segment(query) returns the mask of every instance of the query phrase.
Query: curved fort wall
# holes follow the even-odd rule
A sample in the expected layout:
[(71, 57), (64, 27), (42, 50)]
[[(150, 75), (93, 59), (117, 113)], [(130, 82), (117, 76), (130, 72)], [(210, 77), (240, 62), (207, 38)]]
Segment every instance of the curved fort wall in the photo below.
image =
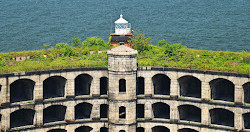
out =
[(2, 130), (15, 131), (62, 132), (66, 131), (71, 132), (80, 132), (97, 131), (104, 132), (108, 131), (115, 132), (164, 132), (162, 131), (179, 132), (195, 131), (204, 132), (243, 131), (250, 131), (250, 82), (249, 75), (245, 74), (226, 73), (218, 72), (171, 68), (143, 67), (137, 67), (136, 62), (136, 51), (122, 47), (108, 52), (109, 64), (109, 68), (88, 68), (68, 69), (6, 74), (0, 75), (0, 127)]

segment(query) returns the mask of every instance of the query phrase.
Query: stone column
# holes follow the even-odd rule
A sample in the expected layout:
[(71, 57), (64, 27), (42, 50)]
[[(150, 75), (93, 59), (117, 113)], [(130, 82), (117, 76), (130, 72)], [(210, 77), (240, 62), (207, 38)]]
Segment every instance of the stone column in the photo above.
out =
[(2, 109), (1, 112), (2, 112), (1, 127), (3, 130), (9, 130), (10, 128), (10, 109)]
[(99, 105), (98, 101), (94, 101), (93, 108), (92, 109), (91, 118), (94, 120), (100, 120), (100, 103)]
[(243, 94), (244, 96), (243, 87), (239, 85), (235, 85), (235, 87), (234, 98), (235, 96), (234, 101), (236, 104), (243, 104), (244, 100), (244, 98)]
[(73, 73), (67, 73), (67, 85), (65, 90), (66, 96), (66, 98), (71, 98), (75, 96), (75, 82), (74, 78), (75, 80), (74, 76), (75, 77)]
[(35, 102), (42, 102), (43, 100), (43, 82), (41, 82), (40, 77), (39, 78), (36, 83), (34, 89), (34, 98)]
[(210, 115), (208, 107), (206, 105), (202, 105), (201, 108), (201, 123), (204, 125), (209, 126), (211, 123), (210, 119)]
[(179, 87), (178, 82), (176, 78), (172, 79), (171, 78), (170, 91), (170, 96), (173, 98), (177, 98), (179, 94)]
[(149, 77), (145, 77), (145, 94), (144, 92), (145, 96), (147, 96), (151, 97), (153, 95), (153, 91), (152, 78), (150, 75)]
[(43, 126), (43, 104), (37, 104), (36, 106), (35, 104), (35, 109), (36, 113), (35, 116), (34, 125), (39, 127), (42, 126)]
[(92, 92), (91, 90), (92, 96), (99, 97), (100, 95), (100, 78), (97, 76), (96, 75), (93, 79), (91, 87)]
[(178, 107), (178, 102), (177, 101), (173, 101), (170, 106), (170, 121), (173, 122), (178, 122), (179, 120), (179, 116), (178, 109), (177, 105)]
[(10, 90), (7, 76), (6, 78), (3, 78), (2, 81), (1, 94), (0, 98), (1, 96), (1, 105), (8, 105), (10, 102)]
[(234, 108), (236, 109), (234, 113), (234, 126), (236, 130), (242, 130), (243, 128), (243, 124), (244, 126), (242, 114), (243, 113), (241, 108)]
[(206, 101), (210, 101), (211, 99), (211, 92), (209, 82), (203, 81), (205, 82), (201, 82), (201, 94), (202, 100)]
[(153, 118), (153, 114), (152, 105), (150, 102), (146, 102), (145, 105), (145, 111), (144, 116), (145, 114), (145, 120), (151, 120)]
[(75, 107), (75, 102), (73, 101), (68, 101), (67, 103), (67, 107), (65, 117), (65, 121), (70, 122), (74, 122), (75, 120), (75, 110), (74, 105)]

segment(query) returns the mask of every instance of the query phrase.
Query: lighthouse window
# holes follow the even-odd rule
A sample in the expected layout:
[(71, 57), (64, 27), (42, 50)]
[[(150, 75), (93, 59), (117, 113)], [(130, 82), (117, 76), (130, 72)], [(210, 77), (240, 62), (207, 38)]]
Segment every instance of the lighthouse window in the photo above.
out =
[(120, 79), (119, 82), (119, 92), (126, 92), (126, 80), (124, 79)]
[(126, 117), (126, 108), (124, 106), (120, 106), (122, 107), (119, 107), (119, 118), (125, 119)]

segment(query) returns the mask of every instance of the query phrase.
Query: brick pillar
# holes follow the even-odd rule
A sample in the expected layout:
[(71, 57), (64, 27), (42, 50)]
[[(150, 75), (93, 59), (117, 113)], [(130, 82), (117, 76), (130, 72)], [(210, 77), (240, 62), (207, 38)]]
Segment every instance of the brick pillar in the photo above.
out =
[(170, 92), (170, 96), (174, 98), (177, 98), (179, 94), (179, 87), (177, 79), (175, 78), (176, 79), (171, 79)]
[(34, 125), (37, 126), (43, 126), (43, 104), (37, 104), (39, 105), (35, 105), (35, 110), (36, 112), (34, 121)]
[(75, 120), (75, 110), (74, 105), (75, 107), (75, 102), (74, 101), (70, 101), (67, 103), (67, 107), (65, 117), (65, 121), (70, 122), (74, 122)]
[(179, 116), (178, 109), (177, 105), (178, 107), (178, 102), (177, 101), (173, 101), (171, 104), (170, 109), (170, 121), (173, 122), (178, 122), (179, 120)]
[(243, 87), (239, 85), (235, 85), (235, 91), (234, 95), (235, 99), (234, 97), (234, 102), (238, 104), (243, 104), (244, 100), (244, 96), (241, 95), (244, 95)]
[(144, 116), (145, 114), (145, 120), (151, 120), (153, 118), (153, 114), (152, 105), (150, 102), (146, 102), (145, 105), (145, 111)]
[(210, 101), (211, 99), (211, 92), (209, 83), (204, 81), (205, 82), (201, 82), (201, 94), (202, 100), (206, 101)]
[(145, 94), (144, 92), (145, 96), (152, 96), (153, 94), (153, 89), (152, 78), (150, 75), (149, 77), (145, 77)]

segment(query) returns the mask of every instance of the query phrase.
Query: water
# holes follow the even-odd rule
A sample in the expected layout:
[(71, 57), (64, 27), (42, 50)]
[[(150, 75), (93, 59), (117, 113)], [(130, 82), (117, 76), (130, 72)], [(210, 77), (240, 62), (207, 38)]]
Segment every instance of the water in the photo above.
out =
[(158, 40), (165, 39), (169, 42), (174, 43), (181, 43), (190, 48), (212, 50), (237, 51), (245, 50), (250, 51), (250, 0), (125, 0), (50, 0), (0, 0), (0, 52), (43, 49), (43, 44), (50, 44), (54, 45), (60, 42), (66, 42), (70, 43), (73, 37), (80, 37), (83, 41), (87, 37), (97, 36), (102, 38), (106, 41), (108, 40), (111, 28), (111, 24), (117, 19), (122, 11), (125, 19), (131, 23), (133, 28), (140, 29), (142, 33), (146, 34), (152, 38), (153, 44), (157, 44)]

